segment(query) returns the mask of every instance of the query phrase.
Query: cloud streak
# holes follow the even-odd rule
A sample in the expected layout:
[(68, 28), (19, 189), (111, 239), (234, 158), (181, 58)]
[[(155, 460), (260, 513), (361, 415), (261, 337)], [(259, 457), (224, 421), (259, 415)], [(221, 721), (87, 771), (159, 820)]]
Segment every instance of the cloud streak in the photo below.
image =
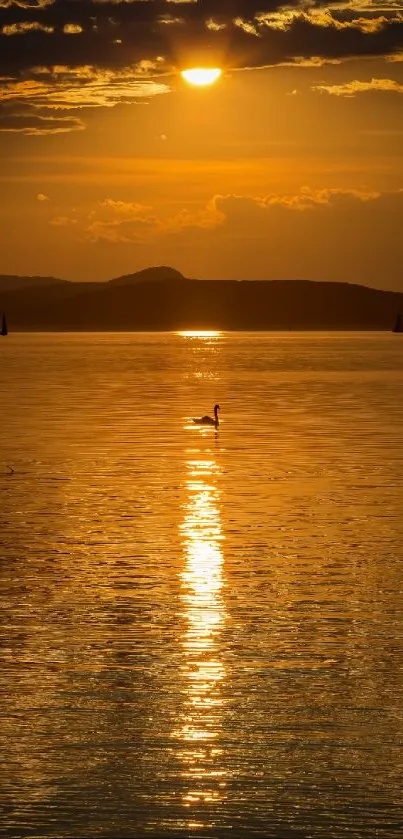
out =
[(0, 132), (7, 133), (23, 134), (29, 136), (42, 136), (69, 133), (73, 131), (82, 131), (85, 127), (84, 123), (77, 117), (65, 116), (55, 116), (26, 111), (18, 112), (4, 108), (0, 108)]
[(382, 79), (374, 78), (369, 81), (363, 81), (355, 80), (342, 84), (328, 85), (324, 84), (316, 85), (311, 88), (320, 92), (324, 92), (334, 96), (352, 98), (358, 94), (372, 92), (382, 92), (403, 93), (403, 84), (391, 79)]

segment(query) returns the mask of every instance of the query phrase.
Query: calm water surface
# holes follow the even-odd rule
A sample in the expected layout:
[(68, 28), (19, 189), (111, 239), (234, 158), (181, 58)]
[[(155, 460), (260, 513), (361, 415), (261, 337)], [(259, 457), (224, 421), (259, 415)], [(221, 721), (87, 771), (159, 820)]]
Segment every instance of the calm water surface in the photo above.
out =
[[(311, 837), (372, 839), (401, 836), (403, 817), (403, 592), (403, 339), (396, 335), (369, 334), (225, 334), (214, 337), (142, 334), (11, 335), (0, 344), (0, 489), (1, 741), (2, 835), (9, 837), (128, 837)], [(212, 410), (215, 401), (222, 405), (220, 432), (194, 427), (189, 418)]]

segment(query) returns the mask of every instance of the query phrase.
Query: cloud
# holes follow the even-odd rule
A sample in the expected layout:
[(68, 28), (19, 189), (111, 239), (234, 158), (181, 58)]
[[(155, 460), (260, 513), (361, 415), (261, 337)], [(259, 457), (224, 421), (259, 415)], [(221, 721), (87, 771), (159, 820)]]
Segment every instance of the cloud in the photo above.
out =
[(368, 190), (318, 189), (303, 187), (297, 194), (283, 194), (271, 193), (262, 197), (231, 195), (216, 195), (203, 207), (191, 211), (185, 208), (176, 214), (164, 218), (158, 217), (152, 206), (109, 198), (97, 203), (89, 212), (76, 216), (65, 216), (52, 219), (51, 224), (61, 226), (78, 225), (80, 237), (93, 243), (104, 241), (113, 244), (146, 243), (158, 239), (195, 233), (202, 234), (210, 233), (222, 228), (259, 231), (263, 237), (265, 228), (281, 218), (297, 218), (302, 213), (308, 217), (313, 214), (351, 208), (378, 201), (381, 197), (380, 193)]
[(20, 111), (15, 111), (11, 110), (7, 107), (0, 107), (0, 132), (22, 134), (30, 136), (39, 136), (52, 135), (82, 130), (85, 128), (84, 123), (76, 117), (68, 116), (54, 116), (26, 110)]
[(165, 92), (169, 89), (163, 84), (141, 76), (144, 71), (143, 66), (138, 69), (117, 71), (99, 70), (87, 65), (70, 68), (64, 65), (55, 65), (51, 67), (40, 66), (33, 68), (30, 79), (5, 81), (0, 86), (0, 102), (28, 103), (37, 107), (55, 109), (71, 109), (97, 107), (112, 107), (118, 104), (130, 104)]
[(362, 15), (358, 17), (347, 16), (343, 19), (335, 11), (340, 12), (340, 6), (333, 9), (319, 6), (308, 9), (298, 8), (282, 8), (278, 11), (258, 14), (257, 18), (258, 26), (285, 32), (289, 31), (298, 22), (305, 22), (323, 29), (333, 29), (337, 31), (350, 30), (356, 30), (366, 33), (375, 33), (385, 28), (389, 21), (399, 21), (399, 16), (393, 16), (389, 18), (384, 15), (378, 15), (374, 17)]
[(84, 31), (81, 25), (72, 23), (66, 23), (63, 27), (63, 34), (74, 35), (80, 34)]
[(142, 241), (159, 232), (162, 225), (152, 212), (152, 207), (134, 202), (128, 202), (107, 198), (95, 207), (81, 222), (84, 238), (94, 243), (103, 240), (112, 243), (125, 243)]
[(18, 7), (24, 9), (41, 9), (48, 5), (52, 5), (56, 0), (0, 0), (0, 8), (9, 8), (13, 6)]
[(18, 22), (3, 26), (0, 33), (4, 36), (22, 35), (29, 32), (40, 31), (49, 34), (54, 32), (54, 28), (51, 26), (47, 26), (37, 21), (30, 22)]
[(313, 55), (308, 57), (298, 56), (293, 57), (291, 60), (280, 62), (279, 66), (283, 66), (303, 68), (319, 68), (328, 65), (339, 65), (342, 63), (340, 59)]
[(273, 193), (263, 197), (257, 197), (230, 195), (216, 195), (213, 200), (213, 205), (223, 222), (224, 219), (242, 217), (246, 212), (251, 216), (263, 218), (274, 212), (310, 212), (325, 209), (331, 209), (351, 203), (358, 204), (377, 200), (380, 196), (380, 192), (365, 190), (350, 190), (334, 188), (313, 190), (305, 185), (297, 194), (285, 194), (281, 195)]
[(135, 202), (131, 203), (108, 198), (101, 202), (85, 217), (80, 222), (85, 238), (95, 243), (102, 240), (114, 243), (146, 242), (159, 237), (175, 234), (191, 229), (202, 229), (206, 230), (216, 228), (225, 218), (215, 205), (214, 200), (204, 208), (194, 212), (184, 209), (177, 214), (167, 218), (158, 218), (155, 214), (152, 207)]
[(36, 197), (39, 202), (46, 202), (50, 200), (49, 196), (45, 195), (47, 194), (39, 193)]
[(378, 79), (374, 78), (369, 81), (364, 81), (354, 80), (343, 84), (335, 85), (328, 85), (324, 84), (312, 86), (312, 89), (327, 93), (335, 96), (351, 98), (356, 96), (356, 94), (376, 91), (380, 91), (396, 93), (403, 93), (403, 84), (391, 79)]

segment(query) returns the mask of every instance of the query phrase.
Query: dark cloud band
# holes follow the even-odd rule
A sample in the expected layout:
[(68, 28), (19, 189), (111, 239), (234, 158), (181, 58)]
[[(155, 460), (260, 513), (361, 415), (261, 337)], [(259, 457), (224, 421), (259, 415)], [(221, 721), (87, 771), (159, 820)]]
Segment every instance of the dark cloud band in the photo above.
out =
[(97, 0), (22, 0), (18, 2), (0, 0), (0, 72), (20, 73), (38, 65), (64, 64), (70, 66), (87, 64), (105, 68), (119, 68), (163, 56), (165, 68), (177, 66), (190, 61), (219, 62), (225, 67), (261, 66), (313, 55), (342, 59), (353, 56), (387, 55), (403, 47), (403, 16), (389, 7), (383, 13), (381, 1), (372, 11), (362, 11), (361, 5), (340, 9), (340, 5), (313, 3), (310, 7), (270, 0), (200, 0), (196, 2), (176, 2), (164, 0), (123, 0), (116, 2)]

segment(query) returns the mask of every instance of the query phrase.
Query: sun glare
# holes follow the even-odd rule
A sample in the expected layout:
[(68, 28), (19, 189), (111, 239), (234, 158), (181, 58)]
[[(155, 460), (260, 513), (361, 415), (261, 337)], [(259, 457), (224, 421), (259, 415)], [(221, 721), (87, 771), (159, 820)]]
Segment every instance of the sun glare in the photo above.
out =
[(207, 338), (218, 337), (222, 335), (221, 331), (217, 330), (180, 330), (176, 334), (182, 337), (193, 338)]
[(189, 83), (196, 86), (206, 86), (214, 83), (222, 75), (222, 70), (218, 68), (192, 68), (190, 69), (186, 69), (181, 72), (182, 77)]

